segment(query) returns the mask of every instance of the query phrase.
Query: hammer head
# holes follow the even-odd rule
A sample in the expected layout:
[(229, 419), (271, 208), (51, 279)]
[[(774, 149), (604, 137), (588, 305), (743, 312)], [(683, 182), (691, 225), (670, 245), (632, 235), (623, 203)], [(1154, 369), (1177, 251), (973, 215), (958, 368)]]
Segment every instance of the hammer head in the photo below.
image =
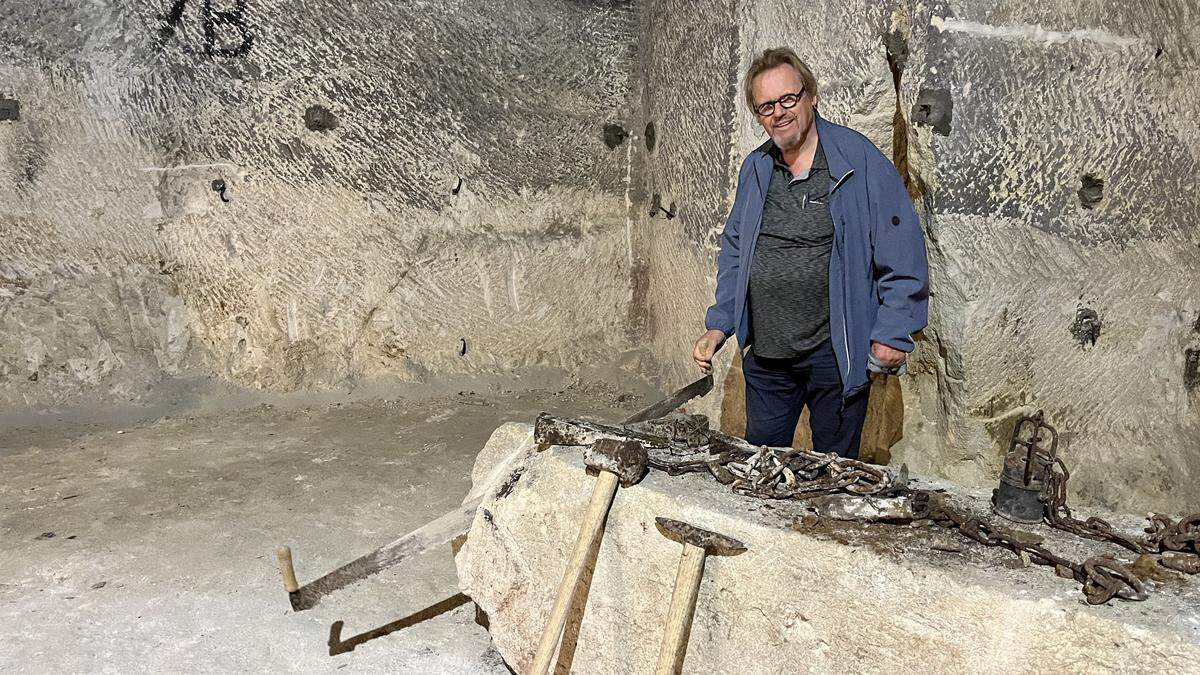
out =
[(615, 474), (623, 487), (627, 487), (639, 481), (645, 472), (648, 459), (647, 452), (640, 442), (614, 439), (598, 439), (584, 451), (584, 460), (588, 473), (594, 475), (601, 471), (606, 471)]
[(682, 544), (689, 544), (704, 549), (708, 555), (737, 555), (747, 550), (744, 544), (738, 540), (679, 521), (665, 518), (657, 517), (656, 522), (657, 527), (664, 536)]

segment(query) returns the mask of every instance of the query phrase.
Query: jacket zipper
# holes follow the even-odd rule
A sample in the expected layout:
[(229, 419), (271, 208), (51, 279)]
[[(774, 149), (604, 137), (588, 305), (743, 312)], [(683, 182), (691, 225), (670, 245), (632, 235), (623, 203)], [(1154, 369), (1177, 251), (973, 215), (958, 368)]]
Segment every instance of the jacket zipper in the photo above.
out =
[(855, 172), (851, 169), (840, 178), (830, 191), (830, 195), (849, 177)]
[[(845, 304), (845, 294), (844, 269), (843, 269), (841, 282), (843, 287), (843, 302), (842, 309), (843, 319), (842, 323), (844, 348), (846, 356), (845, 373), (845, 377), (848, 378), (850, 373), (850, 357), (848, 339), (847, 322)], [(852, 168), (837, 181), (830, 191), (830, 196), (849, 177), (855, 172)]]

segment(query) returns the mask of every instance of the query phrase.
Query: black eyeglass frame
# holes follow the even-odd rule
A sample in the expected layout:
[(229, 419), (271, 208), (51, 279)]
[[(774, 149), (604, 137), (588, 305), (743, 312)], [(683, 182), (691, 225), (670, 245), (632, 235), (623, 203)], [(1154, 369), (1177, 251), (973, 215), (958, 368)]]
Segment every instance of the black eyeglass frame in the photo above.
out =
[(763, 102), (754, 107), (754, 112), (761, 116), (768, 116), (774, 113), (775, 105), (778, 104), (784, 109), (790, 109), (799, 103), (807, 92), (804, 88), (798, 92), (786, 94), (777, 99)]

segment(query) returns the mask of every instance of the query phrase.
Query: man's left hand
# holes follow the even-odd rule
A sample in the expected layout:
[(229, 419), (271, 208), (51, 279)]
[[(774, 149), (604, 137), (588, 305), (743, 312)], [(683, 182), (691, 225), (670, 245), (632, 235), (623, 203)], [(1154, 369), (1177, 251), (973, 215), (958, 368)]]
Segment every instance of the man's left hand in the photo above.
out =
[(897, 367), (905, 362), (907, 357), (907, 353), (878, 342), (872, 342), (872, 354), (879, 362), (892, 367)]

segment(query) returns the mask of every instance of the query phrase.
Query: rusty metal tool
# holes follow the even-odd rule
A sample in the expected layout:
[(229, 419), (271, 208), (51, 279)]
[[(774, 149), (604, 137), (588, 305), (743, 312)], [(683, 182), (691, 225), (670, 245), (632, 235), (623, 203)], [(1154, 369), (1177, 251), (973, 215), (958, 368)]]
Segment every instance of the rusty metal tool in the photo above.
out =
[(993, 493), (993, 512), (1011, 521), (1023, 523), (1039, 523), (1043, 520), (1045, 506), (1043, 501), (1051, 466), (1056, 460), (1058, 440), (1057, 431), (1044, 422), (1042, 411), (1038, 410), (1035, 416), (1019, 419), (1013, 430), (1010, 442), (1010, 449), (1005, 458), (998, 487)]
[(635, 441), (620, 441), (613, 439), (599, 439), (585, 451), (584, 458), (588, 473), (597, 475), (591, 498), (583, 517), (573, 552), (560, 583), (555, 601), (541, 637), (529, 675), (545, 675), (558, 646), (570, 607), (570, 601), (584, 572), (590, 552), (602, 536), (606, 518), (618, 485), (627, 487), (639, 481), (646, 471), (647, 457), (645, 448)]
[[(280, 568), (293, 610), (302, 611), (317, 605), (324, 596), (355, 583), (437, 546), (447, 543), (468, 531), (477, 509), (486, 495), (474, 492), (466, 497), (462, 505), (396, 540), (358, 558), (302, 586), (297, 586), (289, 547), (286, 557), (279, 553)], [(649, 407), (636, 413), (621, 423), (628, 424), (663, 416), (694, 397), (704, 395), (713, 388), (711, 375), (691, 383)], [(520, 455), (527, 451), (532, 452), (532, 445), (528, 448), (522, 447), (498, 463), (493, 470), (492, 478), (497, 478), (509, 473)], [(502, 483), (489, 479), (485, 484)]]
[(622, 424), (632, 424), (663, 417), (694, 398), (703, 396), (710, 392), (713, 386), (713, 376), (711, 372), (706, 376), (687, 385), (673, 394), (623, 420)]
[(673, 675), (681, 671), (700, 584), (707, 555), (738, 555), (746, 550), (745, 545), (738, 540), (676, 520), (658, 517), (655, 524), (664, 537), (683, 544), (683, 550), (655, 671), (656, 675)]
[(280, 567), (290, 604), (294, 611), (303, 611), (316, 606), (324, 596), (359, 581), (424, 552), (435, 546), (447, 543), (468, 530), (477, 508), (484, 497), (479, 495), (466, 500), (458, 509), (447, 513), (398, 539), (352, 561), (302, 586), (297, 586), (290, 548), (281, 546), (280, 551), (286, 551), (286, 555), (278, 552)]

